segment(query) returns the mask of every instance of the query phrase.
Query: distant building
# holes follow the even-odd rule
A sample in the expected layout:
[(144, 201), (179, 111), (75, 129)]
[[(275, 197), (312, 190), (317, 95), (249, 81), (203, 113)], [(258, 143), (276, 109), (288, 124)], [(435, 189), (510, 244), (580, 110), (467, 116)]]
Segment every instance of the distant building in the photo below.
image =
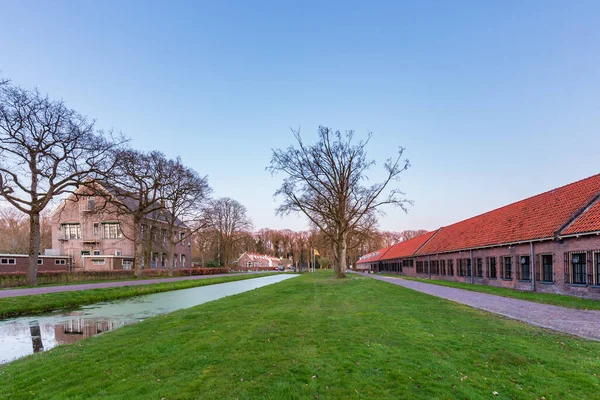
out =
[[(117, 205), (101, 196), (88, 195), (89, 189), (81, 186), (51, 214), (52, 234), (52, 249), (45, 254), (68, 256), (72, 261), (73, 271), (88, 270), (128, 270), (133, 268), (134, 262), (133, 222), (132, 216), (118, 211)], [(151, 256), (151, 263), (143, 268), (165, 268), (171, 263), (174, 268), (191, 266), (191, 250), (188, 227), (180, 221), (173, 235), (177, 240), (173, 260), (168, 260), (169, 241), (167, 237), (167, 226), (162, 212), (157, 212), (142, 222), (141, 231)], [(124, 202), (132, 200), (120, 200)]]
[(480, 284), (526, 290), (600, 298), (600, 174), (575, 182), (427, 233), (413, 239), (362, 256), (357, 263), (357, 269)]
[[(29, 256), (25, 254), (0, 254), (0, 273), (26, 272), (28, 270), (29, 260)], [(69, 271), (71, 264), (71, 259), (67, 256), (47, 256), (41, 255), (38, 259), (38, 271)]]
[(275, 270), (279, 265), (284, 266), (292, 264), (289, 260), (287, 260), (271, 256), (257, 254), (245, 252), (240, 256), (236, 262), (237, 268), (239, 270), (243, 270), (247, 271), (258, 270), (271, 269)]

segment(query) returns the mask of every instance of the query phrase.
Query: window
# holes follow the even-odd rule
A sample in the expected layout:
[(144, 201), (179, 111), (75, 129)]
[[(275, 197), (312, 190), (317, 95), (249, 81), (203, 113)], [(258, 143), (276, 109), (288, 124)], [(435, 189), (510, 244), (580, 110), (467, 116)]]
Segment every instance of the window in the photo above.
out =
[(100, 250), (94, 250), (93, 253), (94, 256), (100, 255), (101, 254)]
[(521, 256), (520, 259), (520, 269), (521, 273), (520, 280), (530, 281), (531, 279), (530, 260), (530, 256)]
[(64, 234), (64, 239), (70, 240), (75, 239), (80, 239), (81, 237), (80, 224), (63, 224), (62, 227)]
[(173, 257), (173, 267), (176, 268), (177, 266), (177, 261), (179, 257), (178, 254), (174, 254)]
[(93, 265), (105, 265), (105, 259), (103, 258), (99, 258), (97, 259), (92, 259), (91, 261)]
[(442, 275), (446, 275), (446, 260), (440, 260), (440, 274)]
[(542, 255), (542, 281), (545, 282), (553, 282), (554, 278), (553, 271), (553, 262), (552, 255)]
[(123, 270), (131, 270), (133, 266), (133, 260), (123, 260), (123, 265), (122, 263)]
[(482, 258), (477, 258), (476, 261), (476, 271), (475, 276), (480, 278), (483, 277), (483, 262)]
[(99, 232), (99, 225), (98, 223), (94, 223), (93, 226), (93, 234), (94, 236), (98, 236)]
[(454, 275), (454, 260), (450, 259), (448, 261), (447, 259), (448, 269), (448, 275)]
[(465, 276), (464, 265), (464, 260), (462, 259), (458, 259), (457, 262), (458, 263), (457, 268), (458, 272), (458, 276)]
[(186, 232), (182, 232), (181, 231), (180, 236), (181, 245), (184, 245), (185, 233)]
[(167, 232), (166, 229), (161, 229), (161, 234), (163, 241), (163, 243), (166, 243), (167, 236)]
[(64, 259), (55, 259), (55, 265), (64, 265), (66, 264), (66, 260)]
[(497, 277), (496, 258), (497, 257), (488, 257), (488, 278), (492, 279), (496, 279)]
[(572, 270), (573, 282), (571, 283), (578, 284), (586, 284), (586, 253), (573, 253), (572, 256)]
[(465, 261), (466, 271), (465, 271), (467, 276), (470, 277), (472, 273), (471, 259), (470, 258), (466, 258)]
[(504, 270), (503, 279), (511, 280), (512, 278), (512, 258), (510, 257), (504, 257)]
[(184, 269), (186, 265), (186, 256), (183, 254), (181, 254), (181, 264)]
[(600, 253), (596, 253), (596, 285), (600, 285)]
[(0, 264), (7, 265), (12, 265), (16, 264), (16, 259), (12, 258), (4, 258), (0, 259)]
[(416, 273), (423, 273), (423, 261), (416, 261)]
[(43, 265), (43, 259), (39, 258), (38, 257), (37, 264), (39, 265)]
[(246, 264), (247, 269), (248, 268), (251, 268), (252, 266), (252, 262), (250, 261), (249, 260)]
[(122, 234), (119, 223), (104, 223), (104, 238), (107, 239), (113, 239), (122, 238)]
[(82, 256), (90, 255), (90, 251), (88, 250), (84, 250), (82, 251), (81, 251), (80, 255), (81, 253), (81, 257)]
[(115, 256), (122, 256), (122, 251), (118, 250), (115, 251)]

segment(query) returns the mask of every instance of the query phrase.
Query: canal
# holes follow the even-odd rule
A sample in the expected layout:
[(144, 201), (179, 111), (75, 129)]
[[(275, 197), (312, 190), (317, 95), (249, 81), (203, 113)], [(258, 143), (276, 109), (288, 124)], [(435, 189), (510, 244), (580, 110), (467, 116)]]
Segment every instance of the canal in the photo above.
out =
[(270, 276), (159, 293), (110, 302), (93, 304), (65, 312), (61, 311), (35, 316), (29, 316), (3, 320), (0, 321), (0, 364), (37, 352), (48, 350), (59, 345), (71, 343), (118, 328), (125, 325), (142, 321), (146, 318), (191, 307), (228, 296), (241, 293), (292, 278), (298, 275), (283, 274)]

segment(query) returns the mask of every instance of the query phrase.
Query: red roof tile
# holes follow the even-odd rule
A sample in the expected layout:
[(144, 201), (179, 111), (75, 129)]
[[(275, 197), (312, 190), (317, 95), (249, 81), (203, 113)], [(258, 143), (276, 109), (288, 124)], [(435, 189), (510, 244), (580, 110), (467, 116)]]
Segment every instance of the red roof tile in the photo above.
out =
[(598, 201), (594, 204), (587, 210), (569, 226), (561, 233), (567, 235), (571, 234), (591, 232), (600, 231), (600, 201)]
[(390, 248), (380, 260), (386, 260), (412, 256), (418, 249), (422, 246), (438, 232), (438, 229), (424, 234), (420, 236), (398, 243)]
[(374, 262), (379, 260), (394, 246), (388, 246), (390, 247), (383, 248), (367, 254), (360, 257), (356, 264)]
[[(600, 191), (600, 174), (576, 182), (517, 202), (440, 229), (438, 233), (417, 252), (417, 254), (427, 254), (452, 251), (486, 246), (553, 237), (556, 231), (562, 227), (579, 210), (587, 205)], [(586, 229), (590, 229), (591, 223), (599, 230), (598, 219), (591, 218), (594, 214), (589, 214), (589, 222), (585, 223)]]

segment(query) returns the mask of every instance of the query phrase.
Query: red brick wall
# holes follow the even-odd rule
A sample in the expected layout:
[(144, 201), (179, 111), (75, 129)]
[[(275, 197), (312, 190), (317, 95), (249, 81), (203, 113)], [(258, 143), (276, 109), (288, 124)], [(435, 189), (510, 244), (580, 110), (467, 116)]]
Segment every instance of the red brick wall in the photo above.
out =
[[(535, 281), (535, 291), (539, 292), (563, 294), (600, 299), (600, 287), (596, 287), (590, 284), (582, 286), (565, 283), (565, 268), (564, 255), (569, 252), (586, 251), (600, 251), (600, 235), (591, 235), (578, 238), (572, 238), (564, 239), (562, 243), (552, 240), (533, 243), (534, 263), (538, 255), (549, 254), (553, 256), (554, 283), (545, 283), (541, 281)], [(476, 250), (472, 250), (473, 270), (475, 274), (476, 258), (482, 258), (483, 264), (483, 278), (473, 277), (473, 283), (522, 290), (531, 290), (532, 281), (521, 281), (517, 279), (517, 268), (520, 268), (519, 256), (529, 256), (531, 251), (529, 243), (516, 245)], [(458, 259), (471, 258), (469, 250), (461, 252), (457, 252), (435, 255), (414, 257), (414, 267), (403, 267), (402, 275), (425, 277), (430, 276), (426, 273), (416, 273), (416, 261), (425, 261), (446, 260), (446, 273), (448, 269), (447, 260), (454, 259), (454, 275), (437, 275), (431, 274), (431, 278), (471, 283), (471, 277), (465, 276), (458, 276)], [(497, 257), (497, 279), (492, 279), (486, 277), (487, 266), (486, 257)], [(503, 265), (503, 257), (512, 257), (512, 279), (503, 279), (501, 273)], [(587, 274), (592, 274), (594, 259), (587, 263)], [(541, 263), (535, 263), (535, 273), (541, 273)], [(387, 260), (391, 262), (396, 260)]]
[[(69, 260), (64, 257), (48, 257), (44, 256), (39, 258), (42, 260), (42, 264), (38, 264), (38, 271), (69, 271)], [(28, 272), (28, 262), (29, 258), (27, 256), (19, 255), (7, 255), (5, 256), (0, 256), (0, 258), (6, 258), (15, 259), (16, 264), (0, 264), (0, 273)], [(55, 260), (57, 259), (65, 260), (65, 265), (56, 265)]]

